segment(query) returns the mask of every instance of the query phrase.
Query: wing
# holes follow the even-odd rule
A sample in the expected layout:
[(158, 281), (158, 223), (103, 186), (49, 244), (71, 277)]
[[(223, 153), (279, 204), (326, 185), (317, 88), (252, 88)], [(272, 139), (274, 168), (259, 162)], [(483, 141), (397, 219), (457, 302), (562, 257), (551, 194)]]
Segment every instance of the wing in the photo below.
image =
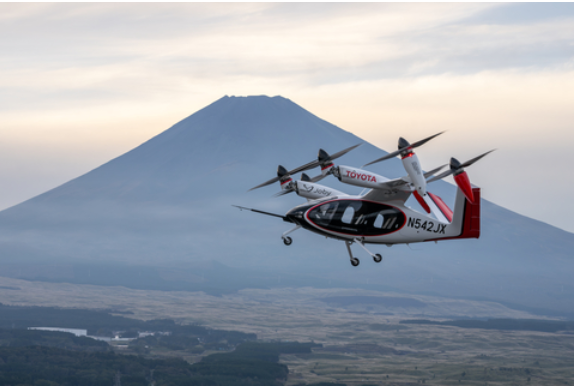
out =
[[(403, 203), (408, 199), (414, 189), (411, 185), (411, 179), (408, 175), (403, 177), (392, 180), (380, 181), (379, 183), (380, 187), (371, 189), (367, 194), (363, 196), (364, 199), (382, 202), (385, 201), (399, 201)], [(423, 172), (423, 176), (427, 178), (433, 175), (447, 165), (443, 165), (427, 172)], [(379, 177), (385, 179), (387, 178)]]
[(371, 189), (368, 193), (363, 196), (363, 199), (368, 200), (381, 202), (390, 201), (399, 201), (403, 203), (408, 199), (412, 192), (410, 185), (410, 180), (407, 175), (406, 177), (399, 178), (385, 182), (380, 184), (382, 187)]

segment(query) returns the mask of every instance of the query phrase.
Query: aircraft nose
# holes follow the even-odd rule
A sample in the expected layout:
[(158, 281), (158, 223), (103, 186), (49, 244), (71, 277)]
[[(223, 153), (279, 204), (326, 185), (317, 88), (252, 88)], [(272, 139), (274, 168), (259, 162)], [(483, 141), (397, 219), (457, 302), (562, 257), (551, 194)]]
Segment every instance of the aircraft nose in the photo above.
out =
[(295, 209), (290, 211), (286, 214), (286, 217), (290, 219), (299, 220), (303, 218), (303, 210), (299, 209)]

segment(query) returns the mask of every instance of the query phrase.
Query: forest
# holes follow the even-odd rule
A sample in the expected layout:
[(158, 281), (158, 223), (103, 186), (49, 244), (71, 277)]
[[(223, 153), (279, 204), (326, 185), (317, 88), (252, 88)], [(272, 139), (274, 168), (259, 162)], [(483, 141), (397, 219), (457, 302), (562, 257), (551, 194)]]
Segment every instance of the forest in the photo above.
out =
[[(2, 339), (0, 347), (0, 385), (205, 385), (282, 385), (288, 374), (288, 366), (277, 363), (281, 353), (311, 353), (311, 348), (321, 346), (313, 343), (261, 343), (253, 342), (240, 344), (234, 351), (224, 354), (215, 354), (207, 356), (197, 363), (190, 364), (180, 358), (150, 359), (143, 356), (121, 355), (104, 347), (99, 351), (94, 350), (96, 339), (82, 338), (74, 350), (62, 348), (68, 343), (74, 343), (74, 335), (61, 332), (33, 332), (17, 329), (2, 331)], [(27, 345), (35, 342), (57, 346)]]
[[(280, 342), (265, 343), (258, 342), (255, 334), (213, 329), (196, 325), (180, 325), (169, 319), (145, 321), (116, 316), (104, 311), (39, 307), (20, 307), (0, 305), (0, 385), (274, 385), (283, 384), (288, 374), (288, 367), (278, 363), (280, 355), (284, 353), (311, 353), (312, 348), (322, 346), (314, 343)], [(26, 328), (35, 326), (88, 329), (88, 334), (109, 335), (119, 331), (124, 337), (134, 337), (128, 347), (138, 355), (125, 355), (116, 353), (108, 343), (88, 337), (79, 337), (67, 332), (32, 330)], [(147, 355), (151, 349), (183, 350), (192, 353), (201, 353), (208, 349), (218, 349), (227, 351), (206, 356), (199, 362), (191, 364), (178, 357), (151, 358)], [(140, 332), (155, 332), (147, 337), (138, 337)]]

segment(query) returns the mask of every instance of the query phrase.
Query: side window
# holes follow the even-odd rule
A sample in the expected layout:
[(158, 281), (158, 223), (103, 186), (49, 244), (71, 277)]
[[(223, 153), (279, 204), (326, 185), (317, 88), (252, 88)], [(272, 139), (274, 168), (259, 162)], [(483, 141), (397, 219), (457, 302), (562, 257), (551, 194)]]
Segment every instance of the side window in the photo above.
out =
[[(342, 203), (339, 211), (342, 211), (341, 222), (345, 224), (353, 224), (357, 225), (358, 223), (362, 221), (362, 216), (363, 212), (362, 210), (363, 206), (363, 202), (359, 201), (350, 201)], [(344, 211), (342, 210), (345, 206)]]
[(376, 217), (375, 220), (374, 224), (374, 228), (382, 228), (384, 219), (382, 214), (379, 213)]
[(397, 214), (394, 210), (390, 209), (388, 209), (380, 212), (381, 215), (383, 216), (383, 220), (382, 224), (380, 228), (385, 230), (389, 230), (393, 228), (396, 223), (397, 218)]
[(348, 224), (349, 224), (352, 222), (355, 212), (355, 210), (353, 206), (349, 205), (345, 210), (341, 219), (342, 222)]
[(390, 216), (382, 227), (383, 229), (387, 229), (387, 230), (392, 228), (396, 223), (397, 217), (395, 216), (391, 217)]

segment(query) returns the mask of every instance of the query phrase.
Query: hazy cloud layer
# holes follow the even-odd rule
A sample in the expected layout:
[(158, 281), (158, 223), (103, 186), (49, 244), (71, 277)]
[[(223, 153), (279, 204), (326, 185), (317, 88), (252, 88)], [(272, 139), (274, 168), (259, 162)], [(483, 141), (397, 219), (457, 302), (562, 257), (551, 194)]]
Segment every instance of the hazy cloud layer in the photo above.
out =
[[(0, 182), (9, 188), (0, 193), (0, 208), (15, 204), (92, 168), (133, 147), (222, 96), (259, 94), (284, 95), (324, 119), (391, 150), (400, 134), (412, 140), (439, 130), (449, 130), (445, 139), (423, 149), (423, 162), (434, 164), (451, 156), (465, 159), (493, 147), (501, 149), (474, 171), (474, 180), (484, 187), (490, 201), (573, 231), (573, 3), (384, 3), (327, 3), (128, 4), (35, 4), (1, 3), (0, 8), (0, 120), (1, 155)], [(535, 201), (550, 195), (551, 185), (533, 182), (536, 175), (556, 182), (559, 200), (546, 206), (535, 206)], [(518, 195), (530, 186), (530, 194)]]

